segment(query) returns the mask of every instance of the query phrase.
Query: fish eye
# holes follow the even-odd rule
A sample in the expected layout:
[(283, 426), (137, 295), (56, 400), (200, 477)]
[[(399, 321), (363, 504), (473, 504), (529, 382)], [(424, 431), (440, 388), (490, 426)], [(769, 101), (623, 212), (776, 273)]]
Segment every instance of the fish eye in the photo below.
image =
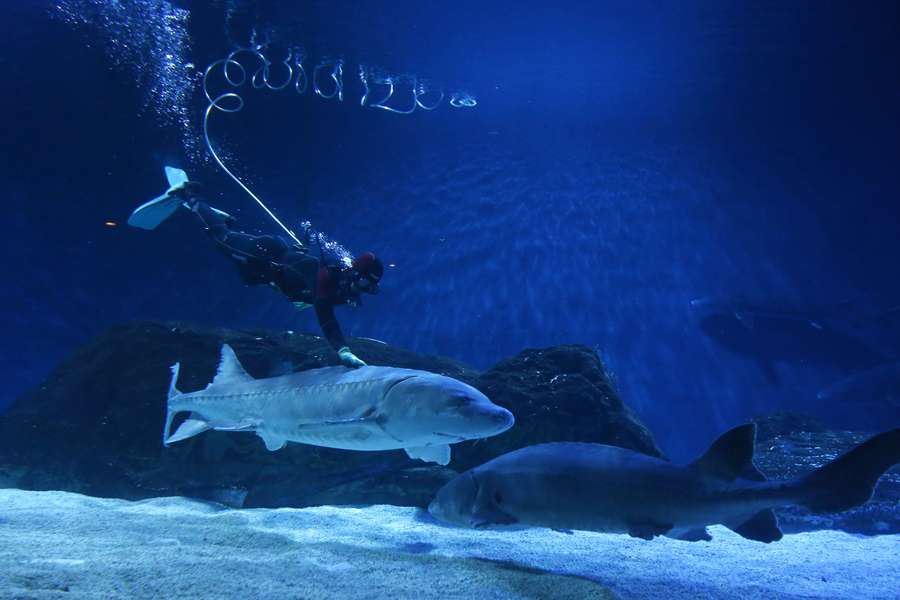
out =
[(453, 407), (460, 408), (465, 406), (470, 402), (469, 398), (462, 396), (454, 396), (449, 399), (448, 403)]

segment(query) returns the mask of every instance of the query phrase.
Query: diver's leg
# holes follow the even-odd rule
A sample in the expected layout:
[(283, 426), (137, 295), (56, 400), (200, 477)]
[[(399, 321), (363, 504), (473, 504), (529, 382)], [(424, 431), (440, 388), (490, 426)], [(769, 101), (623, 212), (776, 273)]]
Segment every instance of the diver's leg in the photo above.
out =
[(278, 290), (286, 296), (290, 301), (312, 304), (315, 298), (315, 284), (317, 280), (320, 264), (318, 260), (304, 251), (289, 249), (278, 258), (277, 282)]
[(201, 200), (193, 202), (192, 210), (211, 237), (215, 240), (217, 250), (238, 263), (246, 264), (247, 259), (266, 262), (270, 261), (269, 250), (267, 242), (271, 236), (255, 236), (239, 232), (232, 231), (230, 227), (234, 224), (235, 218), (211, 207)]

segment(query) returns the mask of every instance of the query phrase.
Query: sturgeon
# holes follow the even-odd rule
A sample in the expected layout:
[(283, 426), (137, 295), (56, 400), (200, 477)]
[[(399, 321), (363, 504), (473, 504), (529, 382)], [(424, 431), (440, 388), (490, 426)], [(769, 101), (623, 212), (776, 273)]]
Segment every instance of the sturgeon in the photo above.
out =
[(804, 477), (796, 480), (769, 482), (752, 464), (756, 427), (753, 423), (734, 428), (719, 437), (701, 457), (684, 467), (625, 449), (600, 444), (552, 443), (518, 449), (461, 474), (445, 485), (428, 508), (436, 518), (465, 527), (480, 529), (505, 529), (531, 527), (627, 534), (647, 541), (662, 535), (687, 541), (710, 540), (707, 525), (721, 524), (748, 539), (769, 543), (783, 537), (772, 508), (799, 505), (816, 512), (839, 512), (868, 503), (880, 477), (900, 460), (900, 428), (881, 433)]
[[(450, 458), (449, 444), (496, 435), (510, 428), (514, 422), (513, 414), (494, 404), (475, 388), (452, 378), (418, 370), (370, 366), (353, 369), (342, 367), (327, 367), (272, 378), (254, 379), (245, 372), (230, 346), (224, 343), (216, 377), (204, 390), (182, 394), (176, 387), (180, 363), (172, 367), (163, 442), (167, 446), (210, 429), (224, 431), (252, 431), (262, 438), (269, 451), (279, 450), (289, 441), (332, 448), (366, 451), (404, 449), (411, 458), (446, 465)], [(170, 434), (175, 415), (190, 411), (189, 417)]]

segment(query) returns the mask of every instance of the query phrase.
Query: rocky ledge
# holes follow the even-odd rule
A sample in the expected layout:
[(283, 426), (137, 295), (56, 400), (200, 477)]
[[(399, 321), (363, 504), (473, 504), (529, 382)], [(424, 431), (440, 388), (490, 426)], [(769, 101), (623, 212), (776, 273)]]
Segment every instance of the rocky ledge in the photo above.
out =
[[(61, 361), (46, 382), (20, 398), (0, 419), (0, 488), (70, 491), (93, 496), (135, 500), (164, 496), (186, 496), (238, 507), (304, 507), (320, 505), (389, 505), (426, 507), (441, 486), (457, 474), (517, 448), (552, 441), (575, 441), (609, 444), (664, 458), (651, 433), (621, 400), (598, 353), (583, 345), (567, 345), (527, 351), (503, 360), (482, 373), (470, 365), (442, 357), (417, 354), (373, 340), (350, 338), (354, 352), (369, 364), (419, 369), (457, 378), (481, 390), (493, 402), (513, 412), (517, 421), (510, 430), (488, 439), (454, 444), (447, 468), (410, 459), (403, 451), (353, 452), (292, 443), (271, 453), (254, 433), (209, 431), (164, 448), (162, 440), (171, 365), (180, 362), (179, 389), (186, 393), (204, 388), (216, 375), (222, 343), (229, 343), (250, 376), (263, 378), (339, 364), (334, 352), (321, 337), (283, 331), (217, 328), (182, 322), (136, 321), (109, 328)], [(825, 431), (810, 417), (792, 412), (753, 418), (759, 424), (755, 464), (772, 480), (800, 477), (870, 436), (862, 433)], [(813, 515), (797, 507), (779, 511), (780, 522), (785, 532), (836, 529), (863, 534), (900, 533), (900, 477), (897, 468), (882, 478), (871, 503), (839, 515)]]
[(452, 445), (452, 459), (447, 468), (408, 458), (404, 451), (354, 452), (290, 443), (283, 449), (270, 453), (254, 433), (209, 431), (166, 448), (161, 444), (172, 365), (180, 362), (179, 389), (184, 393), (204, 388), (215, 376), (223, 342), (230, 345), (250, 376), (262, 378), (339, 364), (336, 354), (321, 337), (282, 331), (214, 328), (185, 322), (137, 321), (110, 327), (60, 362), (47, 381), (18, 400), (0, 420), (0, 486), (32, 490), (56, 490), (132, 500), (175, 495), (211, 500), (235, 507), (302, 507), (327, 504), (345, 505), (382, 504), (426, 507), (439, 488), (458, 473), (522, 446), (552, 441), (579, 441), (614, 444), (654, 456), (662, 456), (651, 434), (618, 396), (597, 353), (583, 345), (572, 345), (525, 351), (481, 373), (471, 365), (441, 357), (421, 355), (370, 339), (349, 339), (355, 353), (369, 364), (418, 369), (454, 377), (475, 387), (516, 416), (516, 425), (506, 433), (483, 440)]

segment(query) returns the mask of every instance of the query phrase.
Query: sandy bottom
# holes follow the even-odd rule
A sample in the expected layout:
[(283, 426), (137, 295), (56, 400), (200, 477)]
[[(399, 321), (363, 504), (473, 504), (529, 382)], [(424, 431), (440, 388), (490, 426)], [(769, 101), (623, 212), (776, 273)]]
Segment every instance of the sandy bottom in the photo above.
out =
[(590, 599), (761, 598), (896, 599), (900, 593), (900, 536), (859, 537), (837, 532), (821, 532), (786, 536), (782, 541), (768, 545), (747, 541), (721, 527), (709, 528), (715, 539), (707, 544), (660, 539), (648, 542), (623, 536), (576, 532), (570, 535), (544, 530), (513, 532), (479, 532), (441, 525), (421, 510), (389, 506), (235, 510), (182, 498), (166, 498), (137, 502), (93, 498), (70, 493), (0, 490), (0, 599), (164, 598), (295, 599), (522, 599)]

